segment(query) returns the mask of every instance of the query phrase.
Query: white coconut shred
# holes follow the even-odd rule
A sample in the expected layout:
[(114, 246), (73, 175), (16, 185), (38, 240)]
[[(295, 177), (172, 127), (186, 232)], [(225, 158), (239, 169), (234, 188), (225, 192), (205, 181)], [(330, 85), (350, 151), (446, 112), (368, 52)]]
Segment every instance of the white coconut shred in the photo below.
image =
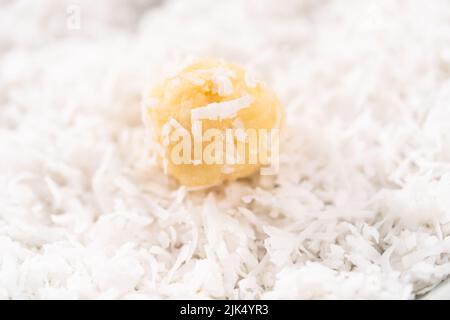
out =
[[(415, 298), (431, 290), (450, 274), (450, 60), (450, 3), (444, 0), (374, 1), (283, 0), (214, 1), (103, 1), (18, 0), (0, 3), (0, 185), (0, 299), (98, 298), (290, 298)], [(165, 69), (188, 56), (219, 57), (249, 66), (274, 88), (286, 108), (286, 130), (281, 147), (280, 171), (276, 176), (255, 177), (206, 190), (190, 191), (171, 182), (149, 154), (139, 110), (142, 88), (157, 80)], [(232, 90), (221, 77), (217, 85), (224, 96)]]
[(220, 120), (232, 118), (236, 116), (239, 111), (250, 106), (253, 100), (252, 95), (246, 95), (239, 98), (222, 102), (217, 102), (211, 103), (205, 106), (196, 108), (190, 111), (191, 117), (191, 121), (206, 119), (213, 120)]

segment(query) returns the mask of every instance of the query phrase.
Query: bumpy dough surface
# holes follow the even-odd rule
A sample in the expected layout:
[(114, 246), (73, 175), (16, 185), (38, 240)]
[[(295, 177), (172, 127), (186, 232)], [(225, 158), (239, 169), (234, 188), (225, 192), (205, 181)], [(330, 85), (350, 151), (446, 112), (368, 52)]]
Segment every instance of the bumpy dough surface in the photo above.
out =
[[(156, 85), (148, 96), (144, 97), (143, 110), (144, 121), (153, 133), (153, 146), (164, 169), (169, 174), (183, 185), (194, 187), (199, 186), (210, 186), (250, 175), (256, 172), (261, 167), (261, 163), (251, 164), (224, 164), (189, 163), (177, 164), (170, 157), (171, 151), (177, 143), (167, 139), (167, 131), (171, 124), (180, 125), (192, 136), (191, 119), (191, 110), (204, 107), (212, 103), (220, 103), (244, 97), (250, 97), (251, 101), (247, 106), (237, 111), (235, 115), (223, 118), (202, 120), (202, 131), (214, 128), (219, 129), (225, 134), (225, 129), (267, 129), (280, 128), (283, 121), (284, 111), (278, 99), (272, 90), (262, 82), (253, 80), (249, 74), (241, 67), (221, 60), (209, 59), (198, 60), (184, 68), (175, 75), (165, 79)], [(248, 147), (244, 156), (248, 160)], [(207, 147), (204, 142), (202, 148)]]

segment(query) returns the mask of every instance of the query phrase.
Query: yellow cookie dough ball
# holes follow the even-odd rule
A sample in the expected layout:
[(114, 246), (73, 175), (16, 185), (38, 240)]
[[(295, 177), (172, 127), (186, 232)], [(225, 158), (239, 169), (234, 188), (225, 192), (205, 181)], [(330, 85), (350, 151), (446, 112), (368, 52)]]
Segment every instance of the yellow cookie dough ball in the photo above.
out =
[(165, 171), (184, 185), (192, 187), (200, 187), (216, 185), (220, 183), (251, 175), (270, 162), (274, 141), (270, 139), (277, 135), (283, 121), (284, 111), (273, 91), (265, 84), (252, 78), (242, 67), (222, 60), (208, 59), (200, 59), (183, 68), (176, 74), (158, 83), (143, 99), (143, 120), (152, 134), (152, 148), (156, 153)]

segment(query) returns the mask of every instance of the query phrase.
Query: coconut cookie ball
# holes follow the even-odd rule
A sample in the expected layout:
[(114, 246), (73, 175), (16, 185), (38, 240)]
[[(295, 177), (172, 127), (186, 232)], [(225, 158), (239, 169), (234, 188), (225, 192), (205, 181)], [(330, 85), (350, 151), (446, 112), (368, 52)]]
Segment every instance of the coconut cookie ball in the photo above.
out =
[(284, 111), (273, 91), (263, 83), (255, 80), (241, 67), (221, 60), (204, 59), (198, 60), (184, 68), (175, 75), (168, 78), (156, 85), (143, 101), (143, 119), (152, 134), (152, 148), (156, 153), (165, 171), (184, 185), (194, 187), (212, 186), (224, 182), (251, 175), (264, 166), (269, 165), (274, 153), (275, 140), (283, 120)]

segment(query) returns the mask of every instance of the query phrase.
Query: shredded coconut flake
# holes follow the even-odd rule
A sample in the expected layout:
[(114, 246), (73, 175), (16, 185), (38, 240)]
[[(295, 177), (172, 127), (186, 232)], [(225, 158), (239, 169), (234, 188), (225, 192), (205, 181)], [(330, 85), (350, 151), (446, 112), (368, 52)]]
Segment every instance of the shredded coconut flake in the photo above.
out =
[(255, 88), (260, 82), (261, 81), (256, 80), (255, 76), (249, 71), (247, 70), (245, 74), (245, 81), (248, 87)]
[(206, 119), (211, 120), (221, 120), (235, 117), (239, 111), (245, 108), (249, 107), (253, 100), (253, 98), (249, 95), (245, 95), (245, 96), (235, 99), (223, 102), (209, 104), (203, 107), (196, 108), (191, 111), (191, 121)]

